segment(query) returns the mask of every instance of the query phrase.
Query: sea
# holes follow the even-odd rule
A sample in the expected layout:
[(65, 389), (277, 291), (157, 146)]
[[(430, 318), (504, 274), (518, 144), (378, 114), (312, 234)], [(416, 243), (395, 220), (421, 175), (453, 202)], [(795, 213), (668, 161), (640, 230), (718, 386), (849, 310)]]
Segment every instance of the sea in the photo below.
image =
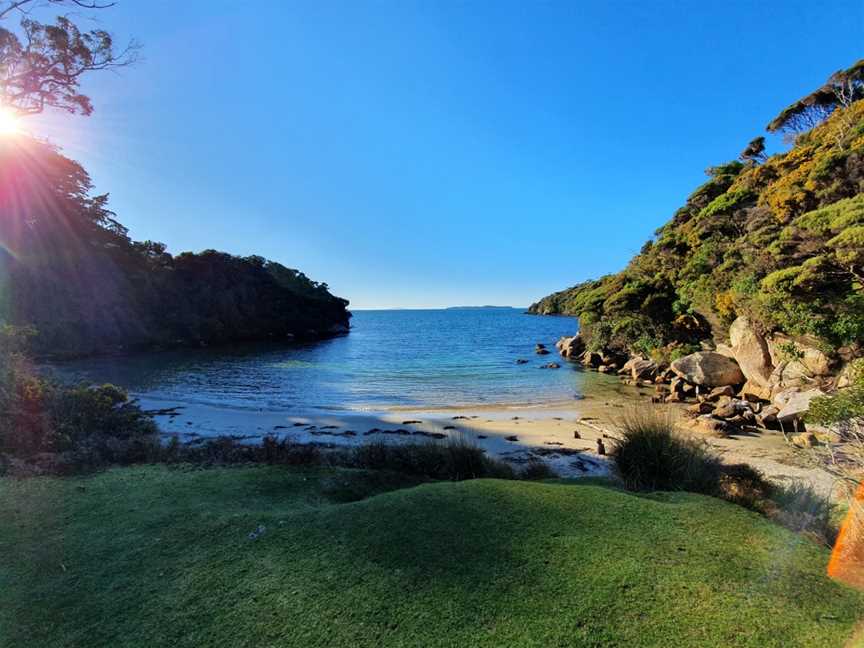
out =
[[(282, 344), (246, 344), (229, 347), (151, 352), (57, 363), (49, 369), (65, 379), (117, 384), (147, 402), (174, 405), (205, 405), (233, 409), (295, 413), (305, 411), (373, 411), (403, 408), (450, 408), (481, 406), (541, 407), (578, 399), (596, 383), (615, 379), (583, 370), (559, 357), (553, 344), (562, 336), (576, 334), (579, 325), (575, 318), (529, 315), (522, 308), (483, 307), (428, 310), (355, 310), (349, 335), (312, 343)], [(535, 344), (547, 345), (550, 355), (536, 355)], [(543, 368), (551, 362), (560, 364), (562, 368)]]

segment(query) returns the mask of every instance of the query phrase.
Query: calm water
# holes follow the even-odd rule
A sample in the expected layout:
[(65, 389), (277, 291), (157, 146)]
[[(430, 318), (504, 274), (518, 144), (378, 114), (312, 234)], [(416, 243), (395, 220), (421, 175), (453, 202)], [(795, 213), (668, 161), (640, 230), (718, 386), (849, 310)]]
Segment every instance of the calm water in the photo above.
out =
[[(598, 376), (582, 372), (563, 362), (561, 370), (539, 369), (540, 365), (559, 360), (553, 344), (561, 335), (572, 335), (578, 328), (573, 318), (529, 316), (516, 309), (356, 311), (349, 336), (307, 345), (287, 346), (243, 346), (239, 348), (152, 353), (120, 358), (103, 358), (58, 365), (59, 373), (125, 386), (135, 395), (172, 403), (195, 403), (240, 408), (294, 411), (309, 409), (373, 410), (393, 406), (439, 407), (484, 404), (539, 404), (571, 400)], [(553, 354), (538, 357), (533, 351), (536, 342), (546, 343)], [(529, 359), (529, 364), (516, 365), (517, 358)]]

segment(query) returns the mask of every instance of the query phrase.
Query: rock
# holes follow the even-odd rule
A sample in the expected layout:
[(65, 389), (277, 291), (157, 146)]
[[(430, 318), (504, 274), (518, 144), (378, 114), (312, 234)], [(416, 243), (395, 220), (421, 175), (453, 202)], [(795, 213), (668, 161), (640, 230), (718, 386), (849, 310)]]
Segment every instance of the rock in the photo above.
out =
[(535, 351), (536, 354), (541, 355), (547, 355), (550, 353), (548, 349), (544, 348), (537, 348)]
[(745, 378), (739, 366), (734, 360), (715, 352), (697, 352), (676, 360), (671, 364), (671, 368), (677, 376), (689, 383), (711, 387), (741, 384), (745, 382)]
[(597, 439), (597, 454), (602, 456), (606, 454), (606, 449), (602, 439)]
[(597, 371), (601, 373), (614, 373), (615, 371), (615, 367), (611, 365), (602, 364), (597, 369)]
[(558, 369), (562, 366), (558, 363), (556, 362), (552, 362), (545, 365), (541, 366), (541, 368), (554, 369)]
[(734, 358), (734, 352), (731, 346), (722, 343), (716, 345), (715, 350), (716, 352), (731, 358)]
[(525, 359), (517, 359), (516, 362), (517, 365), (527, 364), (529, 361)]
[(581, 362), (584, 366), (589, 367), (597, 367), (602, 364), (602, 360), (600, 354), (595, 352), (589, 351), (585, 351), (581, 357)]
[(791, 443), (800, 448), (812, 448), (820, 443), (814, 434), (810, 432), (804, 432), (802, 433), (794, 434), (789, 437)]
[(744, 385), (739, 393), (740, 397), (750, 401), (770, 401), (772, 392), (772, 387), (770, 386), (764, 387), (748, 381)]
[(539, 350), (547, 348), (546, 347), (546, 345), (542, 343), (536, 343), (535, 348), (535, 350)]
[(824, 395), (823, 391), (816, 389), (806, 390), (808, 391), (787, 390), (782, 392), (775, 397), (774, 404), (780, 408), (777, 414), (777, 419), (781, 424), (792, 423), (803, 418), (807, 411), (813, 398)]
[(581, 435), (578, 430), (574, 430), (573, 434), (573, 438), (576, 439), (581, 439)]
[(734, 396), (734, 389), (728, 385), (723, 386), (714, 388), (705, 396), (705, 401), (715, 402), (724, 396), (726, 397), (730, 397)]
[(772, 405), (762, 409), (762, 410), (756, 417), (757, 424), (763, 427), (774, 427), (777, 423), (777, 413), (780, 411), (778, 407)]
[(653, 360), (637, 358), (628, 362), (629, 365), (632, 362), (630, 369), (631, 374), (634, 380), (653, 380), (657, 372), (657, 365)]
[(811, 336), (791, 337), (781, 333), (776, 333), (768, 342), (769, 351), (773, 362), (775, 366), (783, 362), (787, 363), (783, 373), (788, 379), (822, 377), (832, 375), (836, 362), (835, 358), (821, 350), (819, 341)]
[(714, 416), (720, 418), (728, 419), (737, 416), (741, 415), (746, 412), (751, 414), (750, 406), (748, 402), (744, 400), (733, 399), (726, 397), (722, 397), (722, 400), (714, 410)]
[(747, 381), (759, 387), (764, 388), (769, 386), (774, 366), (767, 341), (756, 329), (747, 317), (740, 316), (731, 324), (730, 331), (731, 347), (734, 357)]
[(709, 414), (705, 414), (697, 417), (690, 422), (690, 427), (712, 436), (723, 437), (727, 436), (731, 430), (731, 426), (721, 420), (714, 418)]
[(561, 355), (566, 358), (576, 358), (585, 351), (585, 344), (580, 334), (577, 334), (576, 336), (560, 338), (556, 343), (556, 347)]
[(714, 405), (709, 402), (705, 401), (688, 406), (687, 410), (698, 415), (707, 414), (711, 414), (714, 410)]

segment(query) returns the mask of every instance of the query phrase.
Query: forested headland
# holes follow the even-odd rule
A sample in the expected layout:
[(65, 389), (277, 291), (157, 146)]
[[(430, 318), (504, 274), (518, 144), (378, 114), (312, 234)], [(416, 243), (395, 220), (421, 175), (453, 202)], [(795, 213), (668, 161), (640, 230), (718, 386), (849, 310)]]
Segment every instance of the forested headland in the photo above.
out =
[(95, 195), (90, 177), (82, 166), (45, 143), (21, 136), (0, 141), (0, 285), (0, 322), (33, 328), (32, 349), (35, 353), (54, 356), (94, 354), (160, 347), (210, 345), (256, 340), (316, 339), (347, 332), (350, 314), (345, 300), (331, 295), (326, 284), (313, 281), (303, 273), (257, 256), (241, 257), (213, 250), (171, 255), (162, 243), (133, 241), (108, 204), (108, 195)]

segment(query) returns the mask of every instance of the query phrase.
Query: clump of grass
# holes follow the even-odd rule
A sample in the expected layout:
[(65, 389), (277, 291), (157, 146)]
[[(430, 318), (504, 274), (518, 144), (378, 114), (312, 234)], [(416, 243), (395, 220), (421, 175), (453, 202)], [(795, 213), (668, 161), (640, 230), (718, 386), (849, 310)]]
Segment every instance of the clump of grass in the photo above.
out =
[(546, 462), (539, 460), (531, 460), (522, 467), (518, 474), (518, 478), (525, 480), (537, 480), (552, 479), (558, 476), (555, 472)]
[(359, 468), (379, 470), (390, 470), (406, 474), (423, 476), (431, 479), (459, 481), (468, 479), (487, 478), (513, 479), (517, 476), (509, 464), (487, 457), (482, 449), (460, 437), (454, 437), (445, 442), (399, 443), (376, 442), (359, 446), (354, 449), (349, 458), (350, 465)]
[(720, 461), (710, 453), (705, 443), (694, 438), (678, 433), (671, 419), (649, 410), (630, 414), (622, 421), (620, 437), (610, 453), (626, 488), (637, 491), (680, 490), (713, 495), (718, 493), (721, 471)]
[(837, 531), (833, 522), (831, 501), (827, 498), (819, 495), (808, 485), (799, 483), (784, 485), (769, 481), (757, 469), (745, 464), (724, 465), (710, 450), (706, 443), (678, 432), (672, 420), (652, 411), (630, 414), (623, 422), (621, 436), (611, 453), (627, 489), (639, 491), (678, 490), (712, 495), (762, 514), (780, 525), (829, 545), (836, 539)]

